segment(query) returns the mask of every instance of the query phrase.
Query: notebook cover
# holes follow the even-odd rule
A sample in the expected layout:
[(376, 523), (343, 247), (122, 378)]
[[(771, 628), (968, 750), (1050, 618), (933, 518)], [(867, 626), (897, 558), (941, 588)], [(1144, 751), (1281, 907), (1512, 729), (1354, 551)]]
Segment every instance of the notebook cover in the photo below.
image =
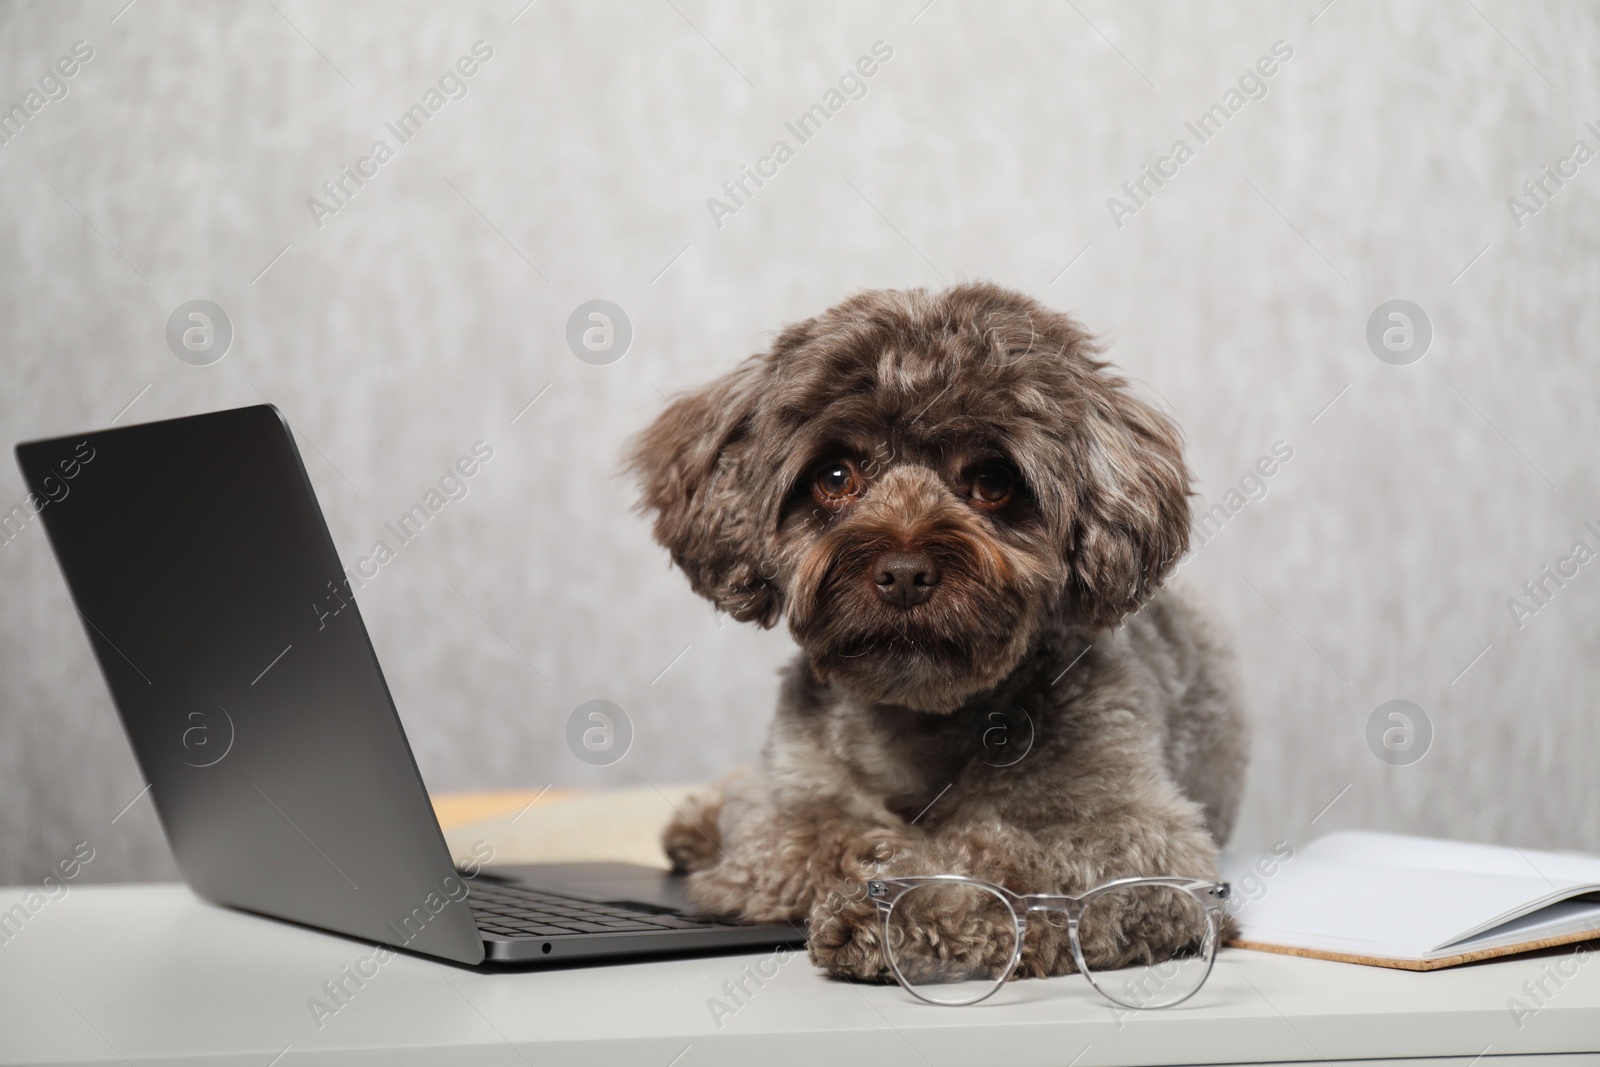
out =
[(1517, 954), (1586, 941), (1600, 939), (1600, 928), (1517, 944), (1481, 950), (1430, 960), (1399, 959), (1323, 951), (1236, 939), (1225, 941), (1226, 946), (1295, 956), (1415, 971), (1429, 971), (1504, 956)]

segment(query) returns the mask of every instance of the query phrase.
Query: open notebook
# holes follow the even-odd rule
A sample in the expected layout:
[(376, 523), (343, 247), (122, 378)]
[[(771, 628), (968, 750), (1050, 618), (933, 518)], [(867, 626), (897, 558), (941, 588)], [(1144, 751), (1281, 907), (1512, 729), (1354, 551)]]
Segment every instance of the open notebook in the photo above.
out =
[(1428, 970), (1511, 953), (1600, 937), (1600, 856), (1545, 852), (1375, 832), (1349, 831), (1325, 836), (1298, 850), (1281, 844), (1271, 856), (1224, 858), (1224, 872), (1235, 888), (1230, 906), (1240, 932), (1230, 945), (1414, 970)]

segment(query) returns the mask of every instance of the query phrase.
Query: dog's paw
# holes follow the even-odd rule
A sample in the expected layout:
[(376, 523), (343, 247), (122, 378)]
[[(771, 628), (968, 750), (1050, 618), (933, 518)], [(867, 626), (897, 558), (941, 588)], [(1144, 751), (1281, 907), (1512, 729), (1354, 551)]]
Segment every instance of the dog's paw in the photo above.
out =
[(815, 904), (809, 917), (808, 951), (812, 963), (837, 977), (882, 981), (894, 979), (882, 950), (881, 923), (878, 906), (869, 899), (859, 899), (841, 894), (833, 894)]
[(897, 902), (887, 934), (876, 902), (851, 899), (832, 909), (820, 907), (812, 912), (809, 947), (812, 961), (836, 976), (885, 981), (894, 979), (884, 942), (886, 936), (893, 941), (894, 961), (908, 980), (918, 983), (1007, 975), (1015, 948), (1015, 923), (1009, 916), (948, 895), (914, 892)]
[(717, 842), (697, 825), (676, 815), (663, 833), (662, 848), (676, 872), (695, 872), (709, 869), (717, 864), (720, 859)]
[(722, 859), (719, 821), (720, 811), (720, 796), (698, 795), (686, 801), (682, 810), (676, 812), (663, 832), (662, 847), (676, 872), (694, 872), (706, 870), (717, 865)]
[[(1119, 894), (1115, 905), (1096, 907), (1092, 918), (1086, 917), (1079, 930), (1080, 942), (1088, 967), (1096, 972), (1131, 966), (1149, 966), (1191, 953), (1200, 946), (1205, 936), (1205, 924), (1197, 908), (1182, 896), (1166, 892), (1151, 892), (1143, 895)], [(1224, 920), (1221, 932), (1224, 937), (1232, 935), (1232, 920)]]

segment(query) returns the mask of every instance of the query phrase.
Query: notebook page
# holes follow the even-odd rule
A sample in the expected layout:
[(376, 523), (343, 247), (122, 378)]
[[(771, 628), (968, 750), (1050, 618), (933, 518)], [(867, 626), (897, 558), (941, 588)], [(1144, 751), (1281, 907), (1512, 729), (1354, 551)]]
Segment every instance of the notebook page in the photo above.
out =
[(1447, 950), (1452, 953), (1473, 951), (1479, 948), (1518, 944), (1566, 934), (1600, 929), (1600, 900), (1589, 897), (1553, 904), (1450, 945)]
[[(1242, 939), (1321, 950), (1419, 959), (1509, 914), (1520, 911), (1553, 892), (1541, 877), (1454, 873), (1440, 870), (1373, 866), (1331, 861), (1311, 856), (1309, 848), (1290, 860), (1284, 861), (1273, 876), (1261, 881), (1255, 899), (1240, 898), (1234, 909)], [(1223, 865), (1229, 879), (1238, 884), (1249, 869), (1250, 857), (1227, 857)]]
[(1559, 885), (1569, 882), (1590, 883), (1600, 889), (1600, 857), (1568, 853), (1560, 853), (1369, 831), (1342, 831), (1320, 838), (1301, 850), (1303, 857), (1368, 865), (1456, 871), (1544, 879)]

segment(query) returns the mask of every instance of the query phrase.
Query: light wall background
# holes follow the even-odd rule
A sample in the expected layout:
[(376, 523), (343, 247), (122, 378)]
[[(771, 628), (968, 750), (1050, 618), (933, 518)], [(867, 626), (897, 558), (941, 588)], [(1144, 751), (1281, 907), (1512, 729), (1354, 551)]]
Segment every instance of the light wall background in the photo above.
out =
[[(1070, 311), (1110, 341), (1112, 358), (1184, 426), (1204, 508), (1216, 503), (1280, 440), (1294, 456), (1184, 567), (1235, 629), (1258, 732), (1238, 848), (1358, 826), (1600, 851), (1600, 562), (1588, 564), (1519, 629), (1506, 601), (1600, 522), (1595, 450), (1600, 400), (1600, 161), (1590, 162), (1519, 228), (1505, 201), (1600, 124), (1600, 13), (1591, 5), (1540, 3), (984, 4), (948, 0), (758, 6), (701, 1), (323, 5), (299, 0), (214, 4), (0, 5), (0, 104), (10, 107), (80, 39), (94, 57), (0, 152), (0, 438), (7, 442), (272, 400), (291, 419), (339, 548), (349, 563), (480, 439), (495, 458), (359, 598), (430, 790), (705, 780), (758, 754), (790, 639), (717, 619), (652, 543), (616, 465), (621, 445), (675, 390), (723, 372), (785, 325), (860, 289), (991, 279)], [(32, 882), (80, 839), (95, 843), (91, 880), (175, 876), (147, 797), (113, 821), (143, 785), (37, 522), (0, 551), (0, 883)], [(494, 57), (338, 214), (316, 225), (305, 201), (372, 142), (480, 39)], [(1280, 39), (1294, 57), (1145, 207), (1115, 226), (1105, 201), (1152, 161)], [(705, 201), (761, 154), (880, 39), (894, 58), (744, 206), (717, 226)], [(564, 746), (566, 716), (596, 696), (625, 707), (637, 732), (632, 752), (609, 768), (586, 768)], [(205, 368), (179, 362), (163, 338), (172, 309), (197, 297), (223, 306), (236, 333), (226, 358)], [(1435, 330), (1431, 350), (1411, 367), (1380, 363), (1363, 340), (1368, 314), (1393, 297), (1423, 306)], [(563, 340), (570, 312), (594, 297), (622, 305), (635, 330), (627, 356), (609, 367), (581, 363)], [(1396, 697), (1416, 702), (1432, 722), (1432, 750), (1413, 766), (1386, 766), (1364, 739), (1373, 709)], [(0, 463), (0, 503), (23, 498), (21, 475)]]

